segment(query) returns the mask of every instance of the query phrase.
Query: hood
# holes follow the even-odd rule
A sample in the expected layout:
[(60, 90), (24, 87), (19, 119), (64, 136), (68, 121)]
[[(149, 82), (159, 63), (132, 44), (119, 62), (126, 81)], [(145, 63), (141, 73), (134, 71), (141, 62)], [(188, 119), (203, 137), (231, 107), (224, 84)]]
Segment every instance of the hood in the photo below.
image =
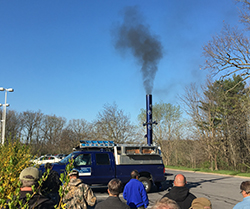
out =
[(79, 179), (70, 179), (69, 184), (69, 186), (77, 186), (77, 185), (82, 183), (83, 182)]
[(177, 202), (181, 202), (185, 200), (189, 193), (189, 188), (185, 187), (186, 186), (182, 187), (178, 187), (174, 186), (170, 191), (169, 193), (170, 197), (170, 199), (172, 199), (176, 201)]

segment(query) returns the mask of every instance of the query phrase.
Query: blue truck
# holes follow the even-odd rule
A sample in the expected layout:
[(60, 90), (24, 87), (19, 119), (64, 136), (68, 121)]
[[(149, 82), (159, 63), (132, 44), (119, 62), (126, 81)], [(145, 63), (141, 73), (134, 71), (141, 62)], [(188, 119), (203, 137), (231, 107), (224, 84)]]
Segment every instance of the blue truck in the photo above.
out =
[[(57, 171), (59, 174), (65, 172), (66, 165), (69, 163), (70, 159), (73, 159), (74, 170), (75, 169), (79, 170), (79, 178), (81, 178), (83, 182), (91, 186), (96, 186), (107, 185), (110, 180), (114, 178), (118, 178), (125, 184), (131, 179), (130, 174), (132, 170), (138, 170), (140, 174), (139, 180), (143, 183), (147, 192), (151, 190), (152, 186), (155, 185), (159, 188), (161, 187), (161, 183), (165, 181), (165, 168), (157, 146), (141, 145), (133, 145), (129, 144), (125, 145), (117, 145), (112, 141), (81, 141), (79, 146), (70, 154), (58, 163), (53, 163), (53, 170)], [(40, 168), (44, 173), (44, 164)]]

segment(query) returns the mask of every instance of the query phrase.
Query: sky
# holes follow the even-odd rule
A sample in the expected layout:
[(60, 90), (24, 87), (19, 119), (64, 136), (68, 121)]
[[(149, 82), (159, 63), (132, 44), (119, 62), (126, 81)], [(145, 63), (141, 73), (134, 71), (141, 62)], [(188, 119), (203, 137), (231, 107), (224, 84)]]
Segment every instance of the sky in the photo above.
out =
[[(97, 118), (98, 112), (102, 111), (105, 104), (117, 104), (118, 108), (123, 110), (125, 114), (130, 116), (132, 122), (136, 122), (140, 109), (146, 107), (146, 97), (147, 91), (143, 83), (142, 64), (131, 47), (117, 47), (119, 30), (129, 21), (134, 27), (141, 26), (160, 48), (160, 56), (153, 61), (154, 66), (150, 65), (154, 69), (150, 78), (153, 103), (161, 101), (175, 105), (179, 104), (178, 96), (183, 95), (185, 86), (195, 83), (200, 84), (204, 83), (208, 72), (200, 69), (205, 59), (202, 55), (202, 48), (215, 34), (220, 32), (224, 23), (238, 24), (238, 7), (233, 0), (90, 0), (0, 0), (0, 87), (7, 88), (13, 88), (15, 92), (9, 92), (7, 96), (8, 110), (14, 110), (18, 112), (29, 111), (40, 111), (45, 114), (65, 117), (68, 121), (72, 119), (84, 119), (91, 122)], [(138, 14), (133, 20), (133, 14), (129, 15), (125, 23), (124, 13), (132, 8)], [(0, 92), (0, 103), (4, 103), (4, 92)]]

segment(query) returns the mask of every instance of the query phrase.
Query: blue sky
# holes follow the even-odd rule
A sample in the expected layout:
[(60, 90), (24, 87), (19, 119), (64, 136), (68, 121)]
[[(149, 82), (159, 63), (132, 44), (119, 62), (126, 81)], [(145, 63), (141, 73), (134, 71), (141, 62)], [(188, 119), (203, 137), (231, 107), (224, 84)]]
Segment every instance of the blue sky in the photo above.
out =
[[(42, 113), (64, 117), (68, 119), (86, 119), (89, 123), (93, 121), (106, 103), (112, 104), (114, 102), (135, 122), (141, 108), (146, 108), (146, 95), (143, 85), (142, 76), (140, 71), (141, 67), (130, 51), (122, 54), (114, 48), (114, 38), (111, 32), (114, 27), (122, 23), (123, 19), (122, 12), (126, 7), (136, 6), (143, 18), (143, 23), (148, 26), (151, 34), (156, 35), (163, 48), (163, 55), (158, 64), (158, 70), (155, 77), (152, 93), (153, 103), (161, 101), (175, 105), (179, 103), (177, 96), (184, 93), (184, 87), (193, 82), (199, 84), (205, 81), (207, 72), (199, 69), (205, 59), (202, 55), (202, 46), (210, 40), (212, 35), (220, 32), (224, 23), (238, 24), (238, 9), (233, 0), (117, 0), (0, 0), (0, 87), (9, 88), (14, 88), (14, 93), (8, 93), (7, 101), (10, 105), (9, 109), (21, 112), (28, 110), (33, 111), (41, 110)], [(4, 93), (0, 91), (0, 103), (4, 103)]]

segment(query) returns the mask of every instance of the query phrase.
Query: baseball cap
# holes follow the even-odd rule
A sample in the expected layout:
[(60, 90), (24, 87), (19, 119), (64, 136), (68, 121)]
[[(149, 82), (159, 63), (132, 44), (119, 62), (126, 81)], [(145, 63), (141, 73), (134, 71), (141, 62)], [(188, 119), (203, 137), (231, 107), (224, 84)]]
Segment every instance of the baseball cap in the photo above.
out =
[(38, 169), (34, 167), (30, 167), (26, 168), (23, 170), (22, 171), (20, 174), (19, 179), (22, 180), (31, 181), (35, 181), (39, 179), (39, 175), (40, 173)]
[(208, 198), (200, 197), (202, 198), (198, 198), (194, 199), (192, 203), (190, 208), (188, 209), (212, 209), (212, 206), (210, 200), (206, 199)]
[(69, 174), (69, 176), (73, 175), (77, 175), (78, 177), (79, 173), (78, 171), (74, 169), (75, 170), (72, 170)]

